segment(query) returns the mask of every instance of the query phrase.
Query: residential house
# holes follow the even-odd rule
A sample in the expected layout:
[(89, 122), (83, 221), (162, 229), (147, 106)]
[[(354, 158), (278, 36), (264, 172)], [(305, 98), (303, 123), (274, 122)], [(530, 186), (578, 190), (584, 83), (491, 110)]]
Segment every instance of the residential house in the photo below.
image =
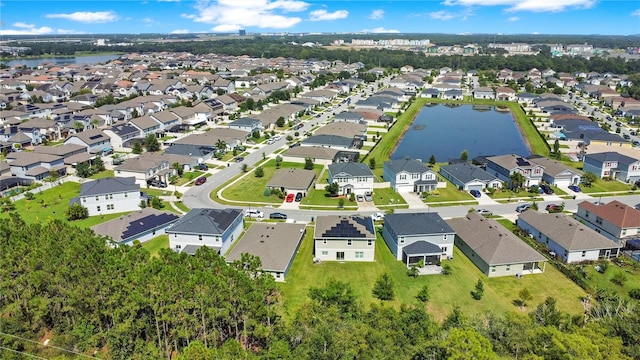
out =
[(354, 112), (348, 111), (344, 111), (340, 113), (335, 115), (334, 120), (336, 122), (346, 122), (360, 124), (364, 121), (364, 118), (362, 114)]
[(288, 169), (278, 169), (277, 171), (267, 184), (267, 187), (271, 189), (277, 189), (281, 191), (285, 194), (290, 193), (296, 193), (301, 192), (305, 196), (313, 184), (316, 177), (316, 174), (314, 170), (310, 170), (294, 168), (290, 168)]
[(34, 152), (12, 152), (7, 155), (7, 161), (12, 175), (17, 177), (39, 181), (41, 181), (53, 174), (59, 176), (66, 175), (66, 168), (63, 158), (59, 156)]
[(110, 140), (110, 137), (105, 134), (102, 130), (98, 129), (90, 129), (81, 132), (70, 135), (64, 142), (64, 144), (75, 144), (82, 145), (86, 147), (88, 152), (94, 154), (98, 153), (102, 153), (104, 149), (111, 149), (112, 147)]
[(113, 149), (122, 149), (126, 143), (130, 143), (132, 139), (139, 138), (141, 143), (145, 140), (141, 137), (141, 132), (139, 128), (130, 124), (126, 123), (120, 123), (112, 126), (103, 130), (105, 134), (109, 136), (111, 145)]
[(420, 93), (420, 97), (425, 98), (439, 98), (440, 94), (440, 90), (439, 90), (435, 88), (427, 88)]
[(324, 134), (320, 134), (318, 135), (313, 135), (305, 139), (301, 142), (301, 146), (310, 147), (324, 147), (336, 149), (341, 150), (347, 150), (363, 146), (362, 145), (362, 141), (352, 137)]
[[(437, 174), (431, 169), (419, 160), (411, 159), (401, 159), (388, 161), (384, 163), (384, 167), (383, 178), (390, 183), (391, 188), (398, 192), (415, 192), (419, 193), (435, 191), (439, 187)], [(446, 187), (446, 182), (442, 184)]]
[(578, 185), (581, 183), (583, 172), (574, 168), (568, 166), (558, 161), (539, 156), (533, 156), (528, 158), (539, 165), (543, 166), (544, 168), (542, 180), (547, 183), (556, 186), (563, 186)]
[(602, 153), (586, 154), (584, 157), (583, 171), (594, 173), (600, 178), (611, 177), (611, 178), (626, 182), (634, 182), (640, 180), (640, 160), (615, 152), (604, 152)]
[(546, 258), (530, 247), (523, 241), (496, 221), (485, 217), (475, 212), (470, 212), (465, 217), (450, 219), (446, 221), (456, 233), (455, 244), (476, 266), (480, 271), (489, 277), (512, 276), (518, 276), (545, 272)]
[(343, 195), (348, 195), (352, 193), (356, 195), (363, 195), (367, 192), (372, 192), (374, 176), (372, 170), (366, 165), (361, 163), (348, 162), (344, 163), (335, 163), (328, 166), (329, 175), (328, 180), (329, 184), (336, 182), (339, 186), (338, 194)]
[(541, 243), (546, 245), (550, 252), (567, 263), (576, 263), (584, 261), (594, 261), (600, 259), (616, 258), (622, 245), (611, 240), (566, 214), (558, 213), (543, 214), (534, 210), (528, 210), (519, 214), (516, 222), (517, 226), (528, 233), (530, 237)]
[(463, 100), (464, 96), (461, 90), (455, 90), (451, 89), (453, 90), (448, 90), (443, 93), (442, 95), (442, 99), (449, 100)]
[(243, 117), (230, 123), (228, 126), (231, 129), (233, 129), (245, 131), (251, 134), (255, 131), (262, 132), (263, 127), (261, 121), (257, 119), (248, 117)]
[(439, 172), (441, 176), (448, 180), (460, 190), (469, 191), (473, 190), (482, 191), (485, 189), (498, 189), (502, 187), (502, 180), (491, 174), (479, 167), (468, 163), (460, 163), (456, 164), (441, 166)]
[(150, 114), (150, 118), (161, 124), (160, 125), (160, 131), (165, 131), (165, 130), (170, 128), (175, 125), (179, 124), (180, 119), (174, 112), (167, 110), (156, 112)]
[(499, 101), (513, 101), (517, 100), (516, 91), (508, 87), (498, 87), (497, 89), (496, 87), (496, 92), (495, 99)]
[(324, 215), (316, 217), (316, 223), (314, 233), (314, 257), (322, 261), (374, 261), (375, 257), (375, 244), (376, 234), (372, 218), (367, 216)]
[(134, 177), (109, 177), (82, 183), (78, 198), (71, 199), (71, 203), (77, 203), (87, 208), (90, 216), (127, 212), (139, 210), (141, 202), (147, 199), (141, 195), (139, 183), (137, 184)]
[(168, 228), (179, 219), (179, 216), (170, 212), (157, 210), (151, 207), (147, 207), (96, 225), (90, 228), (97, 234), (109, 238), (113, 244), (124, 245), (133, 245), (136, 240), (143, 243), (165, 233)]
[(204, 246), (212, 248), (221, 254), (225, 254), (236, 240), (239, 238), (244, 228), (244, 223), (242, 211), (235, 209), (217, 209), (193, 208), (186, 214), (169, 229), (166, 231), (169, 236), (170, 248), (177, 252), (182, 252), (193, 255), (200, 247)]
[(640, 234), (640, 211), (617, 200), (613, 200), (605, 204), (597, 204), (586, 201), (579, 203), (577, 211), (574, 215), (575, 218), (587, 226), (606, 237), (618, 243), (627, 238), (638, 238)]
[(385, 216), (382, 235), (389, 248), (396, 258), (409, 266), (415, 265), (421, 262), (425, 265), (438, 264), (442, 261), (453, 257), (453, 250), (455, 235), (454, 231), (436, 212), (430, 213), (421, 212), (419, 213), (405, 213), (389, 214)]
[(226, 257), (226, 261), (230, 263), (241, 260), (243, 254), (249, 254), (258, 257), (261, 261), (261, 270), (271, 274), (277, 282), (284, 282), (292, 264), (299, 247), (305, 234), (305, 224), (299, 223), (264, 223), (256, 222), (251, 225)]
[(140, 117), (134, 118), (129, 120), (129, 124), (133, 125), (140, 130), (140, 136), (145, 137), (150, 134), (155, 134), (161, 130), (161, 123), (150, 115), (148, 114)]
[(540, 185), (544, 171), (544, 167), (516, 154), (507, 154), (509, 155), (504, 155), (488, 157), (487, 160), (486, 171), (501, 180), (511, 185), (512, 184), (511, 175), (518, 172), (524, 176), (524, 183), (521, 185), (527, 187), (534, 185)]
[(475, 87), (472, 92), (474, 100), (475, 99), (486, 99), (491, 100), (495, 99), (495, 95), (493, 89), (488, 87)]
[(176, 170), (171, 166), (176, 163), (182, 165), (183, 169), (188, 170), (194, 168), (198, 164), (199, 159), (195, 157), (171, 154), (169, 153), (151, 153), (147, 152), (133, 158), (128, 159), (121, 165), (114, 168), (115, 174), (120, 177), (127, 177), (131, 176), (135, 177), (137, 182), (144, 185), (150, 180), (155, 179), (168, 183), (169, 178), (176, 174)]

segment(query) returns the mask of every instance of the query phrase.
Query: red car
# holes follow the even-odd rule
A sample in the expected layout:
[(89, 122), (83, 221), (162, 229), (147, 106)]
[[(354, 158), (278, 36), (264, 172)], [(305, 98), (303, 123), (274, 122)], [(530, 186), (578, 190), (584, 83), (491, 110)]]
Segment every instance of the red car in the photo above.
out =
[(205, 183), (207, 179), (207, 178), (203, 176), (204, 177), (200, 177), (196, 179), (195, 184), (196, 185), (201, 185)]
[(294, 198), (295, 195), (293, 193), (289, 193), (286, 198), (286, 202), (293, 202)]

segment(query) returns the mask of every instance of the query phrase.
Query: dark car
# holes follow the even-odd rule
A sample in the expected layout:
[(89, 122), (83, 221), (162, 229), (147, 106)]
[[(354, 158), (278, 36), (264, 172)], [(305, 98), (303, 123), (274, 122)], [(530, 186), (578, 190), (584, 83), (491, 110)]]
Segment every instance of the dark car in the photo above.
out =
[(554, 192), (552, 188), (549, 185), (543, 184), (539, 186), (544, 192), (546, 194), (554, 194)]
[(235, 160), (236, 163), (242, 162), (244, 159), (244, 157), (236, 157)]
[(575, 185), (571, 185), (567, 187), (574, 192), (581, 192), (581, 188), (579, 186)]
[(628, 134), (624, 134), (623, 137), (624, 139), (629, 140), (630, 139), (630, 135)]
[(271, 218), (269, 219), (278, 219), (285, 220), (287, 219), (287, 215), (283, 213), (275, 212), (276, 213), (271, 213), (269, 217)]
[(544, 209), (550, 213), (554, 213), (562, 211), (562, 207), (560, 205), (554, 204), (548, 204)]
[(298, 130), (302, 128), (304, 126), (302, 125), (304, 124), (300, 123), (296, 125), (295, 124), (294, 130)]
[(471, 195), (477, 198), (481, 197), (481, 195), (480, 191), (476, 190), (471, 190), (469, 191)]
[(200, 185), (204, 184), (207, 180), (208, 179), (204, 176), (200, 177), (195, 180), (195, 185)]
[(148, 180), (147, 183), (150, 186), (162, 188), (166, 188), (167, 186), (168, 185), (164, 182), (160, 180), (154, 179), (150, 180)]
[(296, 202), (300, 202), (302, 200), (303, 196), (304, 195), (300, 192), (298, 192), (295, 196), (295, 200)]
[(199, 163), (197, 167), (199, 170), (206, 171), (209, 169), (207, 165), (203, 163)]

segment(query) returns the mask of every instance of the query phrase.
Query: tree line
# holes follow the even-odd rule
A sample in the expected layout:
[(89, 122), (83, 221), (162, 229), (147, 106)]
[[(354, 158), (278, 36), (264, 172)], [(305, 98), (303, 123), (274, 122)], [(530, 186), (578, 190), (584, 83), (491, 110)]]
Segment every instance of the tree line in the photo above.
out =
[[(367, 307), (355, 296), (347, 279), (331, 279), (310, 289), (307, 302), (298, 309), (287, 309), (272, 276), (260, 271), (260, 259), (247, 255), (229, 265), (214, 251), (202, 248), (193, 257), (166, 249), (153, 258), (141, 245), (108, 247), (106, 239), (90, 231), (56, 220), (40, 224), (27, 224), (15, 213), (0, 220), (0, 347), (1, 359), (24, 359), (26, 354), (57, 359), (77, 358), (70, 350), (102, 359), (399, 359), (640, 359), (640, 318), (636, 300), (623, 300), (613, 297), (600, 299), (581, 315), (571, 315), (557, 310), (554, 298), (548, 298), (528, 313), (518, 311), (502, 314), (466, 315), (462, 309), (454, 306), (443, 322), (436, 321), (428, 312), (429, 293), (446, 289), (419, 289), (414, 302), (395, 308), (384, 300), (393, 298), (393, 284), (381, 277), (371, 292), (380, 302)], [(525, 308), (531, 296), (521, 296), (521, 307)], [(41, 346), (45, 340), (57, 348)]]

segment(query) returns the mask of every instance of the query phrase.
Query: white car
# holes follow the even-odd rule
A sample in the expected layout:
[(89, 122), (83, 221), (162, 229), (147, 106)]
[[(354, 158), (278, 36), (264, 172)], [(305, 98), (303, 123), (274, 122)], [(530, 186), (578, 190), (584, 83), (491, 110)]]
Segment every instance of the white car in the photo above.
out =
[(262, 211), (255, 209), (246, 209), (244, 213), (245, 218), (246, 217), (255, 218), (262, 218), (264, 217), (264, 213)]
[(370, 215), (374, 221), (382, 221), (384, 218), (384, 213), (380, 212)]

